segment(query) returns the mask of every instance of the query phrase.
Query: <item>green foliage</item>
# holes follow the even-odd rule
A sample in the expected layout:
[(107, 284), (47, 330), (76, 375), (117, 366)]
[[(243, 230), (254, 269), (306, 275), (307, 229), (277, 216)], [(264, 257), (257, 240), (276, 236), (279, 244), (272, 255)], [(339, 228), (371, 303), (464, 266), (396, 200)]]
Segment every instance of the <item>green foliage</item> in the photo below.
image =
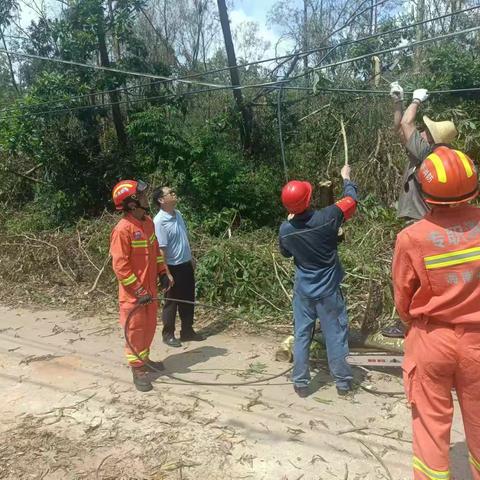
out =
[(136, 148), (137, 157), (137, 170), (145, 176), (151, 175), (154, 183), (172, 185), (188, 203), (194, 215), (205, 217), (210, 231), (216, 230), (224, 223), (207, 219), (217, 212), (233, 211), (259, 225), (272, 222), (279, 213), (278, 201), (272, 194), (278, 187), (278, 180), (269, 168), (251, 168), (238, 152), (234, 152), (225, 147), (225, 135), (218, 128), (219, 121), (208, 122), (204, 127), (194, 129), (182, 122), (182, 112), (171, 106), (152, 108), (135, 116), (127, 129)]

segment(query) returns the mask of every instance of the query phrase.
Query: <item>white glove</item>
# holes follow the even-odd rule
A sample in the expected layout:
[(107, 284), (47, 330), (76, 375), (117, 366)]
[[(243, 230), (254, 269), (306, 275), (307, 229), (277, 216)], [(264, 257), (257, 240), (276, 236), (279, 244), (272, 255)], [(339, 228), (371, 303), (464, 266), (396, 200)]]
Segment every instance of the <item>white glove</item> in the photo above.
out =
[(427, 90), (425, 89), (416, 89), (413, 93), (413, 100), (419, 100), (420, 102), (424, 102), (428, 97), (429, 95)]
[(390, 95), (391, 97), (396, 100), (396, 99), (403, 100), (404, 96), (404, 92), (402, 87), (401, 87), (397, 81), (394, 82), (390, 84), (390, 88), (391, 86)]

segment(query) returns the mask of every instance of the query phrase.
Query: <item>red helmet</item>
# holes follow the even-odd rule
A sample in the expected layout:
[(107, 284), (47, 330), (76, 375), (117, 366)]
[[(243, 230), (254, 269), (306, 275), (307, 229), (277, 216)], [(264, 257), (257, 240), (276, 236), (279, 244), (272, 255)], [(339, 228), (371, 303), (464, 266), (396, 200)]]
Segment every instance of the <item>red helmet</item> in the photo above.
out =
[(444, 146), (439, 146), (429, 155), (424, 160), (417, 175), (418, 182), (425, 197), (425, 201), (431, 204), (447, 205), (467, 202), (473, 199), (477, 196), (479, 191), (477, 171), (471, 159), (460, 151)]
[(289, 213), (296, 214), (304, 212), (308, 207), (310, 203), (312, 192), (312, 186), (309, 182), (293, 180), (289, 182), (283, 187), (281, 197), (283, 205), (287, 209)]
[(147, 184), (139, 179), (139, 181), (133, 180), (123, 180), (117, 183), (113, 189), (112, 194), (113, 201), (117, 210), (124, 210), (127, 200), (137, 200), (136, 196), (138, 192), (139, 193), (144, 192), (147, 188)]

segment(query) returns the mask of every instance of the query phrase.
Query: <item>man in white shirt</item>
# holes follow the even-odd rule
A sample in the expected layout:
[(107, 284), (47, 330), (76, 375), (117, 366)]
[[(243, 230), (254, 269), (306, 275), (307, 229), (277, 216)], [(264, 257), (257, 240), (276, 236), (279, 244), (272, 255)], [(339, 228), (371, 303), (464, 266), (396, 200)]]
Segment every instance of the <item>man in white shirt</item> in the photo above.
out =
[[(175, 192), (169, 187), (160, 187), (153, 192), (153, 201), (161, 208), (154, 218), (155, 230), (160, 249), (167, 264), (174, 281), (174, 285), (166, 294), (166, 301), (162, 311), (163, 330), (162, 334), (164, 343), (172, 347), (181, 347), (181, 341), (200, 341), (205, 340), (204, 336), (195, 332), (193, 328), (194, 316), (195, 287), (194, 266), (186, 226), (181, 213), (176, 209), (177, 199)], [(177, 308), (181, 322), (180, 341), (175, 336), (175, 323)], [(183, 300), (190, 303), (180, 303), (168, 298)]]

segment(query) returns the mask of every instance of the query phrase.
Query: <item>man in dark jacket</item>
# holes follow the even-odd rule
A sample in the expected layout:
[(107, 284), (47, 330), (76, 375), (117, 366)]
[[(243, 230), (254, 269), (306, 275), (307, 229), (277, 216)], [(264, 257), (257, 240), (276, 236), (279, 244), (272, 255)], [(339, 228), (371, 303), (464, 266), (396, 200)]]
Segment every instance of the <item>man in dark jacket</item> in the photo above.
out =
[(348, 354), (348, 321), (345, 303), (340, 287), (344, 274), (337, 252), (338, 238), (338, 231), (343, 222), (351, 217), (356, 209), (357, 197), (357, 187), (350, 179), (350, 166), (344, 166), (341, 172), (344, 183), (343, 198), (334, 204), (317, 211), (309, 208), (312, 191), (312, 186), (309, 182), (292, 181), (286, 184), (282, 191), (282, 202), (289, 213), (289, 220), (281, 224), (279, 235), (280, 252), (286, 257), (293, 257), (295, 264), (295, 279), (293, 304), (294, 314), (294, 363), (292, 377), (295, 391), (303, 398), (309, 394), (310, 373), (309, 368), (309, 350), (316, 319), (319, 318), (326, 344), (329, 367), (340, 395), (345, 395), (351, 390), (352, 372), (345, 358)]

